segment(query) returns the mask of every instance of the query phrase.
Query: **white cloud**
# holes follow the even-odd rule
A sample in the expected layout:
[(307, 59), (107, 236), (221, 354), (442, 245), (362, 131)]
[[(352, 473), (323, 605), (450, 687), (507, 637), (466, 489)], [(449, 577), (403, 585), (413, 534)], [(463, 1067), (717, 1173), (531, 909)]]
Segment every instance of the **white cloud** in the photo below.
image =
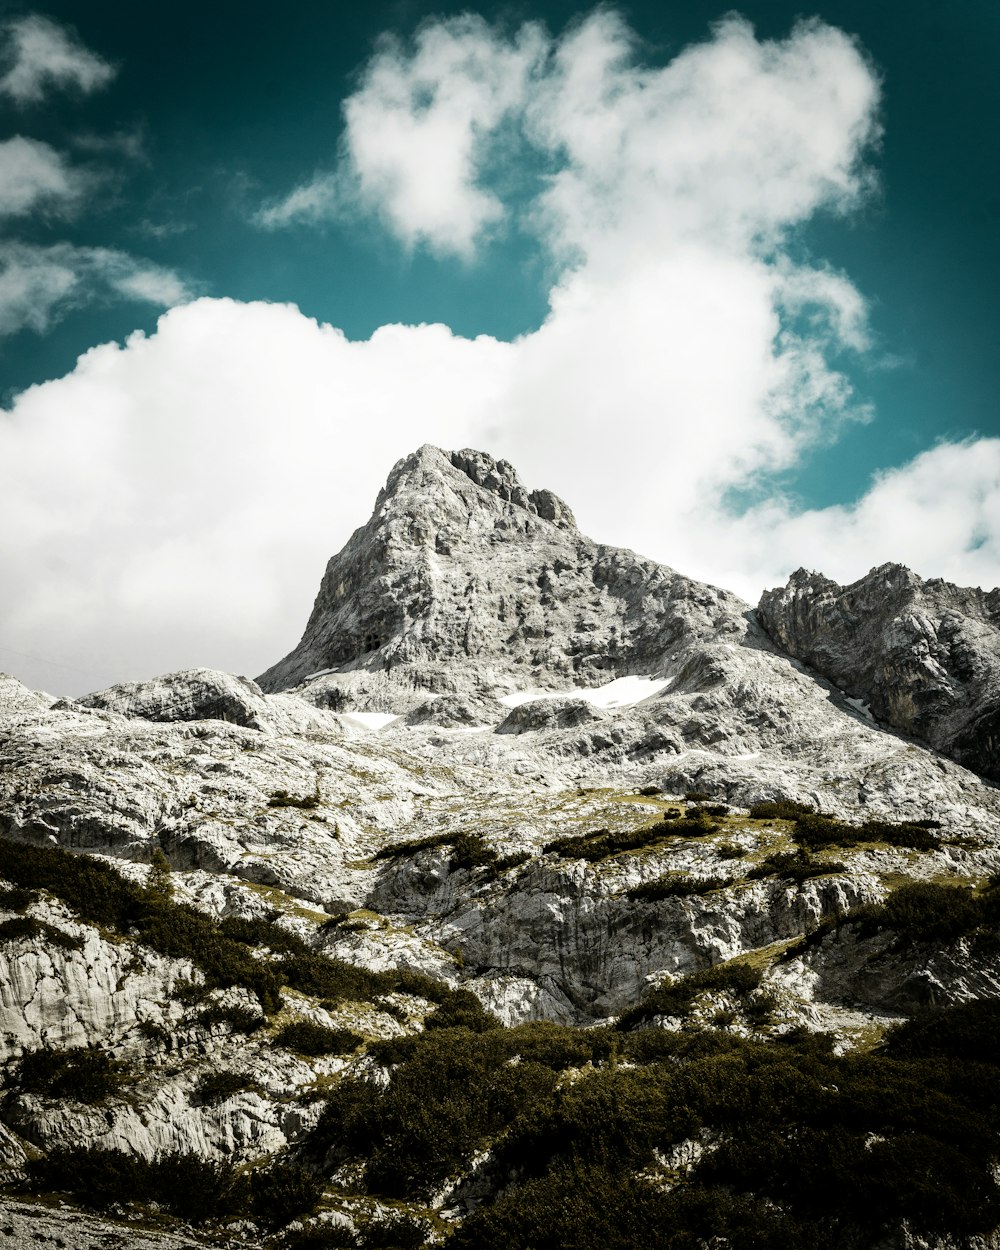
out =
[(36, 245), (13, 240), (0, 240), (0, 336), (13, 334), (26, 327), (41, 333), (68, 310), (115, 295), (122, 298), (167, 307), (191, 296), (183, 280), (170, 270), (114, 249), (75, 246), (66, 242), (49, 245)]
[[(818, 210), (842, 211), (866, 190), (865, 151), (876, 135), (876, 77), (850, 39), (822, 25), (806, 23), (780, 43), (760, 43), (735, 19), (661, 69), (636, 66), (622, 21), (601, 11), (543, 54), (538, 32), (509, 41), (477, 19), (425, 26), (411, 51), (383, 44), (346, 111), (373, 142), (356, 164), (370, 173), (366, 193), (403, 242), (468, 250), (503, 210), (489, 176), (497, 131), (517, 117), (527, 140), (551, 162), (550, 179), (528, 218), (560, 264), (545, 325), (511, 343), (461, 339), (442, 326), (387, 326), (358, 343), (288, 307), (205, 299), (169, 311), (154, 336), (92, 349), (69, 376), (28, 390), (0, 422), (0, 455), (9, 483), (0, 498), (0, 543), (0, 644), (88, 670), (90, 686), (201, 662), (253, 674), (279, 658), (299, 636), (326, 559), (365, 518), (392, 462), (424, 441), (479, 446), (512, 460), (530, 486), (550, 486), (568, 499), (586, 531), (754, 597), (801, 563), (852, 579), (883, 560), (904, 559), (923, 574), (994, 584), (1000, 573), (1000, 446), (995, 439), (936, 448), (877, 480), (855, 505), (801, 513), (778, 497), (735, 517), (724, 506), (728, 491), (757, 487), (866, 413), (832, 362), (837, 352), (866, 349), (865, 300), (844, 274), (794, 260), (787, 234)], [(422, 185), (427, 168), (397, 136), (422, 134), (456, 135), (458, 158)], [(15, 668), (40, 685), (85, 685), (19, 662)], [(54, 307), (76, 271), (68, 263), (48, 273)], [(130, 278), (106, 262), (103, 280), (123, 290)], [(299, 200), (298, 215), (321, 212), (318, 191)]]
[(480, 16), (470, 14), (426, 24), (417, 34), (412, 53), (397, 39), (385, 38), (367, 68), (360, 89), (345, 102), (344, 164), (336, 174), (319, 175), (258, 214), (259, 223), (269, 227), (330, 217), (359, 205), (377, 211), (406, 246), (424, 244), (437, 253), (470, 257), (480, 235), (505, 215), (500, 198), (481, 184), (482, 167), (488, 157), (490, 142), (507, 119), (522, 112), (531, 77), (544, 57), (549, 43), (541, 27), (528, 23), (508, 42)]
[(301, 222), (314, 223), (336, 216), (345, 202), (345, 197), (350, 197), (350, 188), (345, 186), (343, 179), (334, 174), (317, 174), (310, 182), (303, 184), (281, 199), (263, 207), (254, 216), (255, 223), (266, 229), (275, 229)]
[(0, 219), (21, 216), (40, 210), (67, 211), (76, 205), (90, 184), (90, 176), (71, 167), (63, 156), (46, 143), (20, 136), (0, 142)]
[(6, 67), (0, 79), (0, 92), (20, 105), (37, 104), (51, 88), (70, 88), (88, 94), (106, 85), (116, 73), (114, 67), (85, 47), (71, 30), (37, 14), (29, 14), (6, 22), (0, 32), (0, 52)]

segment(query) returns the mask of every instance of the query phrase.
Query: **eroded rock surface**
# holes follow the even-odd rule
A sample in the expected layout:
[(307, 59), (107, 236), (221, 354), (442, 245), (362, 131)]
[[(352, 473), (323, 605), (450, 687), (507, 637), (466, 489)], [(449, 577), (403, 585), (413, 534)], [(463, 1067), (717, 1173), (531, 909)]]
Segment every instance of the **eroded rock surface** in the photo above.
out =
[(1000, 592), (957, 587), (940, 579), (923, 580), (903, 566), (887, 563), (847, 587), (800, 568), (784, 587), (764, 593), (757, 611), (765, 628), (778, 645), (834, 682), (850, 696), (868, 705), (875, 718), (925, 742), (992, 780), (1000, 780)]

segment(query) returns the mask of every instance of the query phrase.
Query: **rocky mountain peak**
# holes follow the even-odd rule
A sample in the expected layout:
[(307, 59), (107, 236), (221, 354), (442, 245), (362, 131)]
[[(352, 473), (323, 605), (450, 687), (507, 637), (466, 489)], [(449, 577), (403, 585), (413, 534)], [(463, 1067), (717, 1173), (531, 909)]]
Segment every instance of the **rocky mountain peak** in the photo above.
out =
[(391, 685), (393, 711), (430, 693), (495, 694), (534, 684), (555, 689), (597, 685), (620, 676), (657, 670), (681, 640), (744, 636), (746, 605), (731, 594), (698, 584), (631, 552), (595, 544), (578, 532), (571, 509), (550, 490), (527, 490), (511, 464), (470, 448), (448, 453), (427, 444), (396, 464), (377, 500), (372, 518), (329, 563), (300, 645), (258, 679), (266, 691), (282, 690), (335, 674), (343, 680), (325, 682), (331, 706), (380, 707)]

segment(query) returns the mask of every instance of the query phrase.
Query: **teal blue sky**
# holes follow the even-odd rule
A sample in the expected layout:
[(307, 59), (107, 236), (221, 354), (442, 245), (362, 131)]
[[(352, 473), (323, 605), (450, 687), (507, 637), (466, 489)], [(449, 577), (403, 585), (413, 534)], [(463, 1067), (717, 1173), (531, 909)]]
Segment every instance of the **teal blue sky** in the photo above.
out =
[[(74, 26), (85, 43), (119, 66), (111, 87), (84, 100), (60, 101), (4, 120), (54, 144), (83, 130), (138, 136), (143, 158), (118, 164), (114, 182), (73, 225), (74, 242), (97, 246), (122, 246), (178, 271), (203, 294), (295, 303), (306, 313), (362, 339), (384, 322), (442, 321), (460, 334), (512, 337), (538, 326), (546, 312), (547, 274), (534, 240), (515, 233), (487, 247), (473, 262), (408, 253), (371, 220), (262, 233), (250, 221), (250, 209), (332, 161), (341, 124), (340, 106), (383, 31), (409, 35), (428, 17), (468, 11), (463, 5), (292, 3), (280, 7), (229, 0), (161, 6), (90, 0), (46, 5), (45, 14)], [(802, 4), (756, 2), (737, 6), (764, 39), (784, 37), (798, 17), (815, 15), (858, 37), (883, 81), (883, 139), (874, 159), (880, 185), (866, 205), (847, 219), (821, 215), (802, 228), (797, 247), (843, 268), (870, 302), (876, 351), (844, 365), (877, 416), (808, 455), (782, 482), (811, 506), (847, 500), (861, 493), (875, 470), (903, 463), (937, 439), (998, 433), (1000, 380), (1000, 177), (995, 140), (1000, 116), (1000, 6), (985, 0), (947, 6), (925, 0)], [(153, 327), (159, 311), (133, 302), (77, 310), (41, 335), (27, 328), (0, 345), (2, 395), (71, 370), (78, 353), (99, 342)], [(705, 35), (726, 6), (691, 1), (620, 7), (656, 64)], [(584, 9), (576, 4), (551, 3), (477, 8), (510, 27), (539, 18), (556, 34)], [(61, 235), (61, 222), (37, 222), (30, 233), (40, 241)]]
[[(1000, 6), (993, 2), (758, 0), (732, 7), (753, 29), (729, 21), (725, 4), (514, 4), (498, 6), (177, 0), (170, 6), (55, 0), (41, 8), (0, 0), (0, 457), (9, 485), (0, 498), (0, 661), (32, 684), (78, 690), (199, 663), (253, 674), (296, 642), (325, 561), (362, 521), (393, 460), (425, 441), (482, 446), (569, 499), (585, 531), (738, 591), (751, 601), (802, 563), (847, 582), (888, 559), (971, 586), (1000, 583), (1000, 166)], [(448, 227), (433, 224), (438, 205), (391, 201), (394, 175), (418, 198), (429, 191), (403, 150), (387, 182), (365, 192), (357, 143), (385, 138), (391, 92), (409, 79), (430, 35), (464, 30), (479, 56), (406, 97), (411, 122), (437, 91), (474, 88), (517, 49), (527, 22), (547, 31), (516, 104), (476, 136), (473, 178), (442, 189)], [(628, 27), (633, 44), (609, 74), (610, 95), (587, 125), (625, 128), (592, 164), (572, 149), (574, 113), (592, 103), (559, 77)], [(496, 191), (500, 221), (464, 241), (461, 196)], [(382, 64), (395, 84), (355, 132), (344, 121)], [(310, 184), (328, 197), (322, 211), (280, 214)]]

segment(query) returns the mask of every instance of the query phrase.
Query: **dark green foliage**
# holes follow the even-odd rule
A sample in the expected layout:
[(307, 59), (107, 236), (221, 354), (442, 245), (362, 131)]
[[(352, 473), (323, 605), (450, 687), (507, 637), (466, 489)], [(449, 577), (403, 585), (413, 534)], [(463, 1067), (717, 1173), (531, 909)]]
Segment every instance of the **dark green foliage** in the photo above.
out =
[(747, 857), (748, 852), (746, 849), (739, 845), (734, 843), (724, 843), (716, 846), (716, 852), (721, 859), (728, 860)]
[(21, 912), (37, 900), (37, 892), (18, 887), (0, 888), (0, 908), (7, 910)]
[(278, 1032), (274, 1039), (276, 1045), (303, 1055), (314, 1056), (329, 1054), (346, 1054), (357, 1048), (365, 1040), (349, 1029), (341, 1028), (331, 1028), (307, 1019), (303, 1019), (288, 1023)]
[(131, 1075), (128, 1064), (111, 1058), (104, 1050), (86, 1048), (74, 1048), (62, 1050), (47, 1047), (25, 1053), (14, 1068), (13, 1082), (20, 1092), (55, 1099), (65, 1099), (91, 1104), (100, 1102), (118, 1092), (122, 1085)]
[(394, 859), (415, 854), (424, 850), (450, 847), (450, 862), (453, 870), (483, 867), (498, 868), (499, 857), (479, 834), (464, 831), (457, 834), (447, 833), (390, 845), (382, 848), (374, 854), (373, 859)]
[(47, 943), (67, 950), (83, 948), (83, 939), (35, 918), (23, 916), (0, 922), (0, 942), (16, 941), (25, 938), (43, 937)]
[(815, 877), (840, 873), (846, 871), (845, 865), (837, 861), (816, 861), (805, 849), (795, 852), (777, 853), (770, 855), (745, 875), (748, 880), (762, 879), (772, 875), (784, 880), (794, 881), (798, 884)]
[(800, 847), (810, 850), (816, 850), (831, 846), (850, 846), (868, 842), (879, 842), (921, 850), (934, 850), (941, 846), (941, 840), (920, 823), (900, 823), (871, 819), (860, 825), (852, 825), (820, 812), (796, 816), (791, 835)]
[(245, 1174), (226, 1163), (213, 1163), (193, 1154), (168, 1154), (149, 1160), (119, 1151), (73, 1148), (51, 1150), (46, 1157), (29, 1163), (29, 1172), (36, 1188), (71, 1194), (80, 1204), (101, 1210), (121, 1202), (153, 1203), (193, 1225), (237, 1215), (248, 1216), (272, 1231), (314, 1207), (320, 1195), (320, 1185), (297, 1169), (279, 1165)]
[(254, 1220), (266, 1230), (274, 1231), (284, 1226), (294, 1219), (314, 1210), (322, 1195), (323, 1186), (315, 1176), (297, 1167), (282, 1163), (273, 1163), (269, 1166), (252, 1171), (249, 1178), (250, 1194), (248, 1206)]
[(205, 1105), (214, 1105), (227, 1099), (235, 1094), (259, 1088), (253, 1080), (245, 1075), (229, 1070), (223, 1069), (202, 1074), (195, 1087), (195, 1094), (198, 1101)]
[(709, 793), (703, 791), (693, 790), (685, 793), (684, 797), (687, 802), (692, 803), (700, 803), (710, 801), (712, 797)]
[(493, 871), (497, 875), (517, 867), (530, 860), (533, 856), (528, 852), (520, 852), (499, 858), (493, 866)]
[(192, 907), (174, 903), (157, 890), (150, 891), (126, 880), (107, 864), (58, 849), (0, 840), (0, 874), (23, 888), (42, 888), (63, 899), (86, 921), (125, 934), (134, 934), (140, 941), (167, 956), (190, 959), (203, 972), (208, 986), (244, 985), (257, 994), (265, 1010), (274, 1010), (278, 1001), (278, 987), (273, 971), (252, 958), (243, 946), (222, 936), (218, 925)]
[(300, 937), (263, 918), (224, 917), (219, 926), (224, 937), (254, 947), (266, 947), (277, 953), (297, 953), (311, 950)]
[(321, 801), (318, 793), (302, 796), (297, 796), (289, 793), (282, 788), (272, 793), (268, 801), (268, 806), (275, 807), (287, 807), (303, 809), (312, 809), (317, 807)]
[(612, 832), (607, 829), (601, 829), (579, 836), (567, 836), (552, 840), (543, 846), (543, 853), (555, 853), (564, 858), (583, 859), (593, 862), (627, 851), (653, 846), (675, 837), (701, 837), (716, 831), (718, 826), (702, 814), (693, 818), (675, 818), (664, 812), (664, 823), (645, 828)]
[(477, 1034), (501, 1027), (497, 1018), (483, 1007), (479, 999), (470, 991), (458, 989), (425, 1020), (425, 1029), (463, 1027)]
[(637, 792), (640, 796), (647, 797), (653, 797), (661, 794), (661, 788), (656, 785), (648, 785), (640, 788)]
[(536, 1061), (525, 1059), (516, 1064), (509, 1064), (504, 1029), (475, 1033), (459, 1028), (431, 1029), (407, 1047), (385, 1090), (369, 1081), (347, 1078), (334, 1088), (307, 1145), (310, 1155), (320, 1161), (333, 1149), (339, 1157), (356, 1155), (367, 1159), (367, 1181), (373, 1191), (393, 1197), (427, 1197), (449, 1176), (458, 1172), (481, 1146), (519, 1116), (531, 1116), (535, 1104), (555, 1086), (556, 1073)]
[(863, 933), (871, 934), (881, 929), (891, 929), (905, 942), (930, 941), (949, 943), (974, 930), (984, 921), (984, 904), (967, 888), (924, 882), (915, 882), (897, 888), (880, 906), (868, 907), (856, 917)]
[(898, 1026), (889, 1033), (883, 1045), (884, 1053), (894, 1058), (907, 1059), (957, 1058), (966, 1063), (997, 1064), (999, 1057), (997, 1040), (1000, 1035), (1000, 1002), (994, 999), (985, 999), (936, 1010)]
[(281, 1241), (281, 1250), (357, 1250), (361, 1245), (356, 1235), (347, 1226), (339, 1224), (325, 1224), (297, 1231)]
[(236, 1005), (229, 1006), (213, 1003), (206, 1007), (199, 1015), (200, 1022), (206, 1025), (225, 1024), (234, 1032), (248, 1035), (257, 1031), (266, 1024), (266, 1018), (251, 1009)]
[(684, 814), (681, 808), (676, 807), (672, 807), (663, 810), (662, 815), (662, 819), (665, 821), (677, 819), (681, 818)]
[(362, 1233), (361, 1245), (364, 1250), (413, 1250), (425, 1244), (429, 1229), (425, 1223), (398, 1213), (380, 1215), (369, 1221)]
[(658, 1016), (674, 1016), (687, 1014), (699, 995), (706, 992), (728, 992), (739, 997), (748, 996), (760, 983), (763, 973), (747, 964), (729, 963), (717, 965), (694, 973), (671, 985), (661, 985), (646, 995), (637, 1007), (623, 1014), (615, 1026), (621, 1031), (649, 1021)]
[(669, 873), (659, 879), (644, 883), (628, 891), (628, 897), (632, 900), (654, 902), (669, 898), (705, 894), (730, 884), (727, 878), (716, 876), (697, 878), (681, 873)]
[(788, 820), (793, 821), (814, 811), (813, 806), (789, 799), (781, 799), (773, 801), (762, 801), (751, 805), (749, 809), (750, 818), (756, 820)]

